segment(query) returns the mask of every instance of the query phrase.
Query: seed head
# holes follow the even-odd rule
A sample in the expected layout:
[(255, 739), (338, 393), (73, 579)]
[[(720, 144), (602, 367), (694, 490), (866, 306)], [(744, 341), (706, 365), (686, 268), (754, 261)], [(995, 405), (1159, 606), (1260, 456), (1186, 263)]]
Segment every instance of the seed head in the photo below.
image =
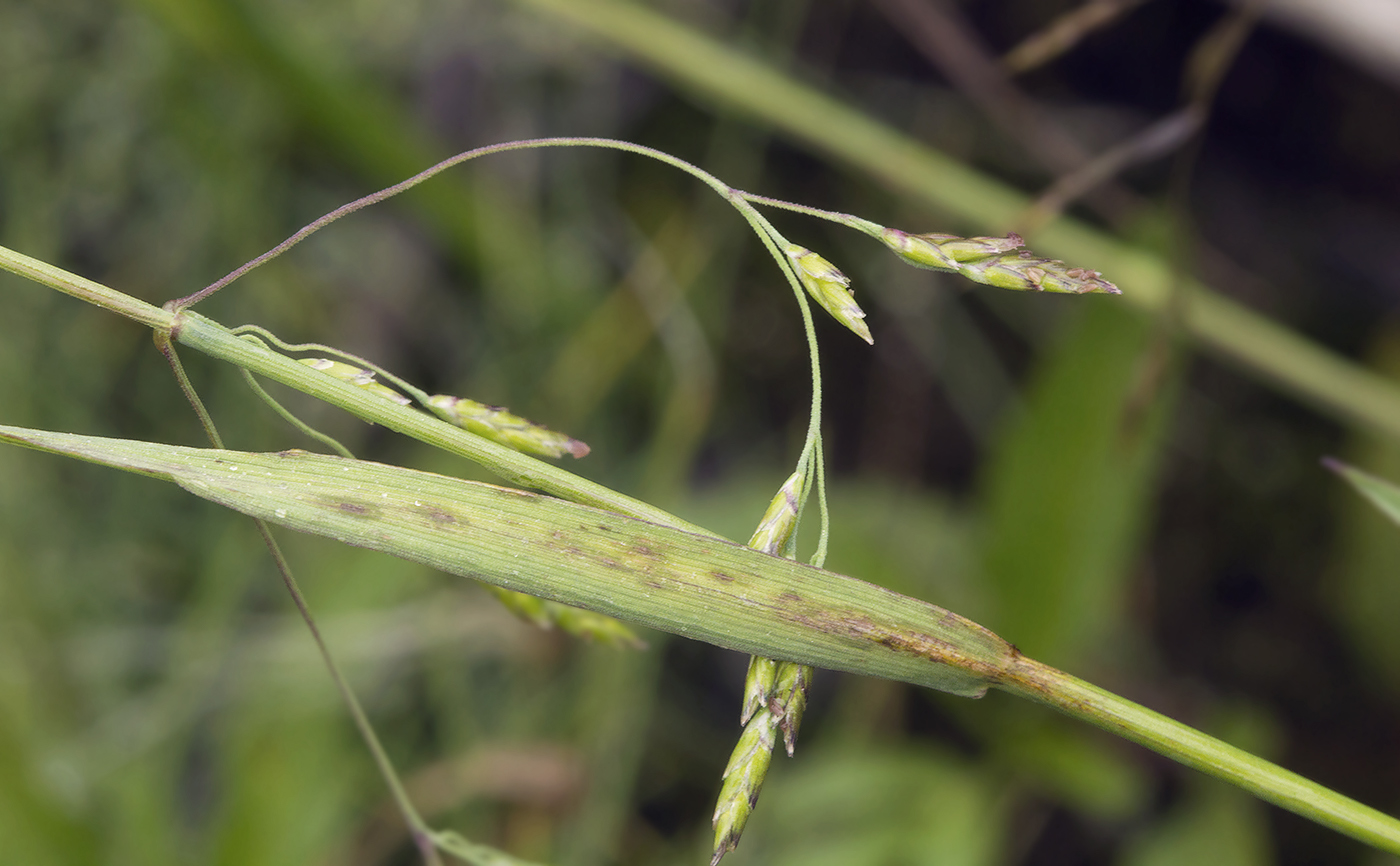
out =
[(778, 727), (776, 719), (771, 714), (759, 713), (746, 725), (726, 767), (713, 821), (714, 831), (714, 851), (710, 866), (716, 866), (727, 852), (734, 849), (756, 804), (769, 766)]
[(443, 420), (518, 451), (539, 456), (560, 457), (567, 453), (577, 458), (585, 457), (591, 450), (586, 443), (533, 423), (511, 413), (505, 408), (447, 395), (434, 395), (428, 399), (429, 408)]
[(784, 251), (793, 263), (802, 285), (811, 297), (839, 322), (854, 332), (868, 343), (874, 344), (868, 326), (864, 323), (865, 314), (855, 301), (849, 289), (850, 280), (837, 268), (818, 254), (794, 244), (788, 244)]
[(1097, 271), (1081, 268), (1071, 268), (1057, 260), (1036, 257), (1026, 250), (1016, 255), (1003, 255), (964, 264), (961, 272), (975, 281), (1007, 289), (1079, 294), (1088, 293), (1121, 294), (1120, 290), (1113, 284), (1103, 279)]
[(1004, 238), (988, 237), (962, 238), (951, 234), (933, 233), (912, 235), (893, 228), (882, 231), (881, 240), (908, 263), (923, 268), (946, 271), (958, 271), (961, 263), (1001, 254), (1019, 248), (1024, 244), (1021, 237), (1013, 233)]
[(972, 281), (1007, 289), (1081, 294), (1086, 293), (1120, 294), (1119, 289), (1094, 270), (1068, 266), (1058, 260), (1036, 257), (1030, 251), (1018, 250), (1025, 244), (1019, 235), (1010, 232), (1006, 237), (981, 237), (965, 238), (943, 233), (910, 234), (889, 227), (881, 232), (881, 240), (905, 261), (918, 267), (944, 271), (957, 271)]
[(744, 689), (744, 701), (741, 710), (741, 724), (747, 724), (755, 712), (762, 708), (767, 708), (772, 697), (776, 683), (776, 676), (779, 664), (776, 660), (755, 656), (751, 656)]
[(401, 405), (408, 405), (412, 402), (402, 394), (376, 381), (374, 373), (345, 363), (324, 358), (300, 358), (299, 362), (314, 369), (321, 371), (335, 378), (355, 385)]
[(780, 662), (777, 668), (772, 697), (769, 702), (768, 711), (777, 719), (779, 727), (783, 734), (786, 751), (789, 757), (794, 755), (795, 743), (807, 702), (810, 685), (815, 670), (809, 666), (793, 662)]
[(748, 545), (752, 548), (775, 555), (785, 555), (793, 537), (802, 495), (804, 477), (803, 473), (794, 473), (785, 482), (771, 501)]

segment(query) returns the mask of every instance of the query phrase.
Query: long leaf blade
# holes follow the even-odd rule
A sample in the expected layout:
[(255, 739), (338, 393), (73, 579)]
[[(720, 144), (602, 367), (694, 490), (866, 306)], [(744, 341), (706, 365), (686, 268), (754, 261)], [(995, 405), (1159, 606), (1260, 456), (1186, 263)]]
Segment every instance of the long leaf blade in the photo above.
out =
[(256, 454), (0, 427), (1, 440), (171, 481), (202, 498), (273, 523), (426, 564), (440, 570), (595, 611), (742, 652), (910, 682), (962, 695), (981, 695), (1014, 656), (1010, 645), (983, 627), (939, 607), (858, 580), (791, 561), (713, 537), (698, 535), (546, 496), (387, 465), (297, 451)]

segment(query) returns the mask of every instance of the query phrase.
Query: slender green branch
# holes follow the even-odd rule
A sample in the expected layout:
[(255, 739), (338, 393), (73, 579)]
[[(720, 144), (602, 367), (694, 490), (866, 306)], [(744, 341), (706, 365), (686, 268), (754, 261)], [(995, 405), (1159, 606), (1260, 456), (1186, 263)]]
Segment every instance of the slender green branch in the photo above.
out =
[(707, 532), (665, 511), (451, 425), (421, 411), (386, 400), (355, 385), (318, 372), (261, 344), (238, 336), (221, 325), (188, 310), (182, 313), (171, 335), (177, 342), (338, 406), (368, 422), (375, 423), (472, 460), (514, 484), (662, 524)]
[(305, 226), (276, 246), (195, 293), (171, 302), (171, 307), (177, 311), (185, 309), (217, 292), (247, 273), (282, 254), (321, 229), (346, 216), (400, 194), (451, 168), (481, 156), (518, 150), (552, 147), (595, 147), (619, 150), (649, 157), (678, 168), (703, 181), (723, 197), (730, 199), (730, 189), (718, 179), (695, 166), (668, 153), (628, 142), (610, 139), (585, 137), (559, 137), (515, 141), (481, 147), (454, 155), (395, 185), (385, 188), (339, 207)]
[[(796, 464), (796, 471), (804, 473), (813, 462), (813, 453), (820, 448), (822, 411), (822, 390), (820, 352), (810, 305), (792, 262), (780, 247), (786, 241), (765, 217), (744, 200), (745, 194), (735, 190), (727, 196), (754, 229), (788, 280), (798, 305), (808, 349), (812, 393), (808, 428), (802, 450)], [(805, 503), (812, 485), (804, 485), (800, 503)], [(818, 478), (818, 485), (824, 484), (824, 479)], [(825, 513), (823, 509), (823, 525), (825, 528)]]
[(827, 498), (824, 457), (819, 444), (814, 454), (814, 471), (813, 475), (816, 480), (816, 487), (819, 507), (820, 527), (817, 549), (810, 561), (812, 565), (819, 568), (824, 565), (827, 554), (830, 531), (830, 517)]
[(885, 227), (873, 222), (849, 214), (812, 207), (788, 201), (745, 192), (741, 194), (745, 200), (770, 206), (830, 221), (857, 230), (879, 240)]
[(342, 457), (353, 460), (354, 456), (342, 443), (332, 437), (312, 427), (283, 406), (258, 384), (255, 377), (245, 369), (239, 369), (247, 385), (258, 397), (286, 422), (310, 438), (320, 442)]
[(173, 345), (168, 331), (156, 331), (153, 335), (154, 343), (167, 361), (182, 393), (186, 397), (211, 443), (217, 448), (225, 447), (209, 412), (193, 386)]
[(174, 314), (113, 289), (4, 247), (0, 245), (0, 268), (136, 321), (158, 331), (168, 331), (174, 320)]
[(246, 324), (232, 329), (232, 333), (239, 335), (254, 335), (287, 353), (306, 352), (316, 352), (330, 355), (374, 372), (382, 379), (390, 382), (410, 396), (426, 409), (430, 402), (430, 395), (415, 386), (369, 360), (329, 345), (317, 343), (287, 343), (268, 330), (260, 326), (250, 324)]

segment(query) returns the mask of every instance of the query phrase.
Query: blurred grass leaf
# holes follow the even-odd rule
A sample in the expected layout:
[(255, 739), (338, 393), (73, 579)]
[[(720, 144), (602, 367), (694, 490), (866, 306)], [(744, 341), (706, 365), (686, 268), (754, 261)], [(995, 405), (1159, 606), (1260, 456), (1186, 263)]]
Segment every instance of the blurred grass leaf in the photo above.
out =
[(819, 750), (808, 752), (803, 761), (775, 775), (763, 808), (757, 813), (745, 847), (732, 854), (735, 863), (756, 862), (818, 866), (935, 863), (945, 866), (990, 866), (1001, 861), (1002, 848), (1008, 832), (1005, 804), (994, 777), (964, 762), (935, 751), (915, 749)]
[(1260, 804), (1246, 795), (1215, 783), (1209, 783), (1206, 790), (1196, 790), (1163, 821), (1153, 825), (1129, 846), (1119, 861), (1122, 866), (1188, 866), (1205, 863), (1215, 866), (1267, 866), (1275, 861), (1270, 849), (1267, 821)]
[(1400, 487), (1390, 482), (1343, 463), (1333, 458), (1327, 458), (1324, 464), (1348, 481), (1354, 488), (1374, 504), (1377, 509), (1395, 523), (1400, 525)]
[[(1394, 627), (1396, 611), (1400, 610), (1400, 532), (1389, 517), (1367, 497), (1357, 497), (1347, 493), (1341, 506), (1338, 527), (1338, 549), (1335, 554), (1337, 593), (1332, 599), (1334, 612), (1343, 625), (1342, 634), (1356, 647), (1358, 659), (1375, 670), (1394, 692), (1400, 691), (1400, 632)], [(1347, 464), (1365, 468), (1375, 477), (1400, 478), (1400, 446), (1389, 438), (1359, 431), (1345, 454)], [(1370, 354), (1374, 367), (1393, 376), (1400, 375), (1400, 332), (1393, 327), (1384, 329)]]
[(1162, 424), (1170, 409), (1172, 388), (1157, 393), (1136, 423), (1127, 408), (1141, 384), (1141, 367), (1152, 326), (1116, 305), (1090, 302), (1034, 375), (1022, 414), (1013, 421), (992, 455), (982, 482), (986, 524), (982, 541), (982, 560), (988, 592), (993, 594), (994, 627), (1028, 654), (1075, 666), (1119, 626), (1130, 565), (1146, 515)]

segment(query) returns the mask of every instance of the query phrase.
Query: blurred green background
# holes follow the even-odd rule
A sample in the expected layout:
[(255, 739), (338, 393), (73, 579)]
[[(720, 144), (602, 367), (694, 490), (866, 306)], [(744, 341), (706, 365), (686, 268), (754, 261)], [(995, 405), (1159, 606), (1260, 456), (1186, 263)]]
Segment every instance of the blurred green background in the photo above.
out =
[[(1400, 75), (1368, 46), (1268, 15), (1211, 41), (1233, 8), (1205, 1), (1120, 3), (1105, 25), (1029, 71), (1010, 74), (1000, 58), (1077, 3), (676, 0), (636, 8), (591, 0), (128, 0), (0, 0), (0, 243), (157, 303), (200, 288), (329, 209), (472, 146), (543, 135), (609, 135), (668, 150), (747, 190), (856, 214), (912, 231), (1005, 232), (1005, 203), (963, 199), (944, 209), (824, 143), (852, 132), (841, 116), (805, 113), (801, 135), (783, 113), (704, 80), (707, 44), (728, 47), (1029, 196), (1201, 97), (1211, 117), (1199, 142), (1168, 135), (1069, 212), (1386, 376), (1400, 377)], [(830, 567), (938, 602), (988, 625), (1033, 655), (1269, 757), (1385, 811), (1400, 811), (1400, 536), (1317, 464), (1329, 452), (1400, 479), (1396, 443), (1305, 407), (1267, 371), (1199, 357), (1171, 314), (1151, 316), (1121, 297), (1020, 296), (905, 267), (868, 239), (806, 218), (776, 214), (778, 227), (851, 275), (877, 340), (873, 349), (822, 320), (833, 527)], [(742, 541), (797, 456), (809, 397), (804, 341), (788, 288), (744, 223), (715, 195), (672, 169), (614, 152), (573, 149), (492, 156), (339, 224), (200, 307), (227, 326), (256, 321), (292, 341), (322, 341), (368, 357), (428, 388), (504, 405), (592, 444), (577, 470)], [(406, 864), (418, 861), (249, 522), (161, 484), (15, 449), (0, 450), (0, 862), (32, 864)], [(657, 634), (644, 654), (610, 650), (531, 630), (463, 581), (317, 539), (287, 537), (287, 549), (329, 637), (429, 820), (522, 856), (560, 865), (706, 863), (714, 796), (735, 736), (744, 658)], [(831, 864), (1281, 864), (1387, 862), (1356, 844), (1133, 747), (999, 694), (977, 702), (820, 672), (796, 760), (778, 760), (742, 844), (725, 862)], [(134, 325), (8, 275), (0, 275), (0, 423), (185, 444), (203, 437), (146, 334)], [(194, 355), (184, 360), (232, 448), (312, 447), (248, 393), (234, 371)], [(366, 457), (481, 478), (473, 467), (287, 395), (288, 403)], [(659, 40), (642, 11), (660, 13), (682, 28)]]

